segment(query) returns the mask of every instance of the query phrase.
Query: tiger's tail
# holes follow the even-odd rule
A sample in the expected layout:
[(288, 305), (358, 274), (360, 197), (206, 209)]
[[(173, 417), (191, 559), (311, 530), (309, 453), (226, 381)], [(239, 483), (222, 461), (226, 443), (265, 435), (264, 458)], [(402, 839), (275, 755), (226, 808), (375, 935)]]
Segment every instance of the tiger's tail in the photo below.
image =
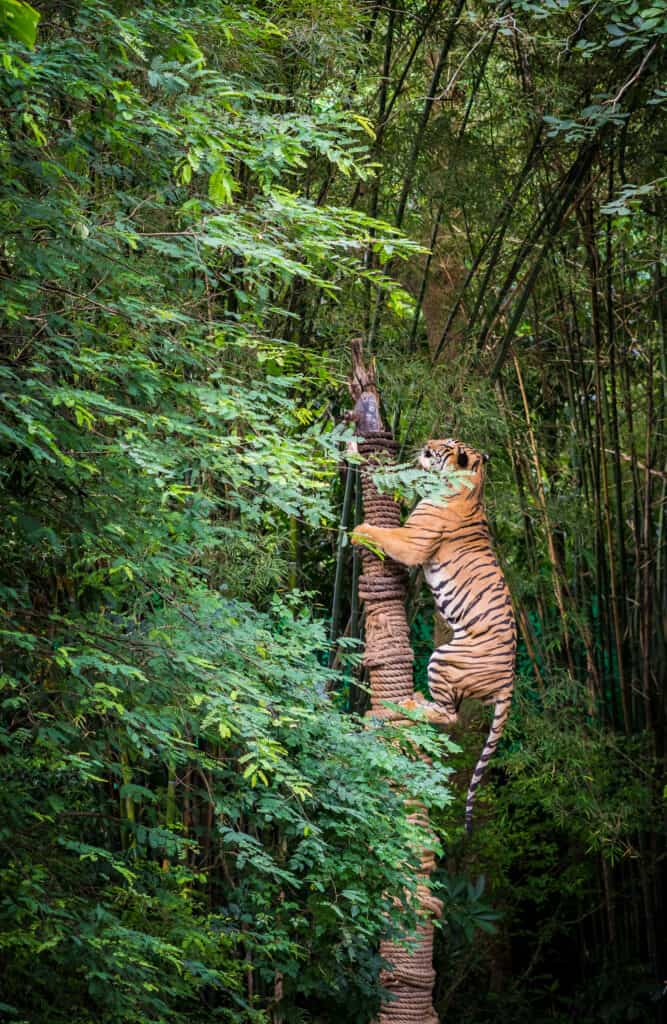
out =
[(481, 781), (489, 761), (495, 751), (504, 729), (509, 713), (511, 701), (511, 694), (507, 696), (501, 696), (495, 703), (494, 715), (484, 748), (474, 770), (469, 786), (467, 795), (465, 817), (465, 829), (468, 836), (472, 836), (473, 820), (473, 808), (475, 793)]

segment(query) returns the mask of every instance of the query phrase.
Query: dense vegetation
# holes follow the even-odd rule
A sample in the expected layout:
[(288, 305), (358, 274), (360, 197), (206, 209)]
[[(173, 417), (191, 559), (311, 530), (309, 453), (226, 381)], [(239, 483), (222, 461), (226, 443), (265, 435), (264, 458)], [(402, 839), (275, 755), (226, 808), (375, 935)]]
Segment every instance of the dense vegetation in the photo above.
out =
[[(435, 0), (279, 2), (46, 0), (33, 6), (0, 0), (0, 91), (2, 358), (0, 365), (1, 578), (0, 1011), (25, 1024), (230, 1021), (369, 1021), (378, 1001), (379, 936), (411, 931), (418, 834), (405, 815), (406, 793), (425, 801), (443, 841), (436, 883), (447, 907), (436, 958), (436, 1002), (443, 1019), (578, 1022), (664, 1019), (665, 663), (667, 448), (663, 191), (666, 0)], [(472, 705), (453, 745), (420, 726), (433, 766), (360, 724), (364, 701), (354, 560), (343, 533), (360, 513), (353, 472), (340, 468), (350, 336), (363, 333), (377, 358), (387, 417), (407, 453), (427, 437), (457, 435), (491, 453), (488, 509), (521, 626), (517, 694), (511, 727), (480, 798), (480, 827), (472, 845), (462, 842), (462, 794), (489, 720)], [(415, 576), (409, 607), (420, 669), (434, 641), (430, 598)]]

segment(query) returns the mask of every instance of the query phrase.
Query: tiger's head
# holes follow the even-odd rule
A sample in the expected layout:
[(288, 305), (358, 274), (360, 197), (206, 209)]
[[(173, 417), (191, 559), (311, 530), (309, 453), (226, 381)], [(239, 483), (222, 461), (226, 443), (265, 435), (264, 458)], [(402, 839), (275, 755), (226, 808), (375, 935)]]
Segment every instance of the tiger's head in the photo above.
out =
[(485, 473), (485, 466), (488, 461), (489, 456), (452, 438), (444, 440), (429, 440), (422, 449), (417, 460), (419, 465), (426, 470), (434, 470), (442, 473), (453, 470), (464, 470), (472, 475), (473, 490), (478, 491), (483, 484)]

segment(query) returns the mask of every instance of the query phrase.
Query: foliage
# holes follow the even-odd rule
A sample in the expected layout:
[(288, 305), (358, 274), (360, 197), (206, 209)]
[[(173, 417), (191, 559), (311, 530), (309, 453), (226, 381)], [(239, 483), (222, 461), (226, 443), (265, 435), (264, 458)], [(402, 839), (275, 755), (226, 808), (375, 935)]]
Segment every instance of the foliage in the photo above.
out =
[(332, 674), (321, 666), (325, 635), (298, 593), (285, 592), (290, 519), (324, 529), (333, 519), (328, 493), (341, 439), (327, 418), (323, 393), (335, 384), (327, 360), (290, 342), (286, 295), (295, 280), (334, 296), (352, 276), (390, 287), (379, 272), (358, 273), (358, 252), (366, 244), (404, 254), (415, 249), (388, 226), (345, 207), (318, 205), (292, 185), (303, 168), (330, 167), (363, 180), (369, 174), (362, 127), (332, 98), (295, 111), (275, 80), (287, 34), (260, 10), (207, 5), (81, 3), (45, 10), (34, 54), (9, 44), (3, 72), (2, 296), (4, 313), (2, 380), (2, 749), (2, 946), (6, 969), (3, 1012), (24, 1021), (264, 1020), (279, 983), (288, 1007), (316, 997), (370, 1006), (377, 993), (377, 940), (415, 924), (411, 900), (419, 834), (387, 780), (430, 804), (446, 801), (445, 776), (339, 714), (326, 695)]
[[(517, 1022), (652, 1019), (664, 1012), (663, 893), (664, 710), (665, 492), (664, 87), (665, 0), (469, 0), (464, 4), (416, 3), (186, 3), (0, 0), (2, 379), (0, 389), (2, 713), (1, 928), (4, 1016), (25, 1022), (368, 1021), (378, 1002), (379, 936), (411, 929), (417, 832), (405, 817), (402, 793), (424, 800), (446, 845), (436, 876), (448, 909), (435, 958), (440, 1013), (475, 1024), (503, 1015)], [(420, 725), (434, 768), (416, 761), (387, 727), (380, 738), (340, 706), (363, 710), (362, 613), (353, 596), (360, 558), (342, 539), (363, 513), (338, 467), (349, 432), (340, 428), (350, 335), (363, 332), (377, 363), (386, 420), (403, 445), (398, 467), (378, 474), (378, 483), (410, 504), (431, 487), (408, 455), (429, 437), (457, 436), (491, 454), (485, 503), (520, 623), (517, 697), (505, 741), (478, 796), (480, 826), (472, 845), (459, 845), (463, 795), (489, 725), (484, 710), (463, 707), (456, 747)], [(430, 599), (413, 572), (409, 607), (422, 687), (433, 630)], [(325, 636), (344, 633), (330, 655)]]
[[(407, 452), (429, 437), (457, 436), (491, 454), (485, 501), (501, 562), (511, 585), (519, 625), (518, 694), (505, 744), (479, 794), (481, 825), (472, 847), (448, 843), (446, 865), (455, 875), (488, 878), (487, 896), (502, 917), (495, 936), (476, 934), (474, 956), (446, 929), (436, 958), (438, 1007), (444, 1019), (585, 1020), (664, 1018), (663, 890), (658, 882), (664, 857), (664, 631), (655, 611), (665, 603), (665, 344), (663, 131), (665, 6), (628, 0), (620, 3), (467, 3), (454, 22), (452, 5), (403, 8), (379, 17), (370, 44), (378, 88), (354, 92), (378, 126), (378, 173), (367, 208), (396, 221), (433, 251), (393, 270), (416, 301), (400, 321), (393, 306), (370, 295), (358, 312), (376, 351), (387, 416)], [(439, 822), (454, 836), (462, 818), (463, 792), (489, 724), (475, 707), (464, 708), (457, 738), (464, 748), (456, 801)], [(409, 602), (422, 674), (430, 605), (416, 573)]]
[(373, 481), (380, 492), (390, 493), (395, 500), (402, 500), (411, 505), (421, 500), (437, 504), (446, 504), (448, 498), (456, 494), (463, 488), (469, 488), (473, 486), (470, 473), (464, 470), (440, 472), (415, 468), (413, 463), (389, 465), (373, 472)]

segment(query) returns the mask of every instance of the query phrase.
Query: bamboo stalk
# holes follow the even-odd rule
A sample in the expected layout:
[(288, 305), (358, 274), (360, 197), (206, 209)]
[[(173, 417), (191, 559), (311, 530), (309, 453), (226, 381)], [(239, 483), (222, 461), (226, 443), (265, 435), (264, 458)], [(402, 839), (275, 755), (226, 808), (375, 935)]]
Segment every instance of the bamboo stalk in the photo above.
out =
[[(170, 760), (168, 766), (168, 772), (166, 792), (165, 815), (165, 825), (167, 829), (171, 829), (174, 825), (176, 820), (176, 768), (174, 760)], [(164, 871), (169, 870), (170, 864), (169, 857), (165, 856), (161, 865)]]
[(408, 198), (414, 186), (414, 173), (433, 105), (435, 101), (443, 70), (452, 45), (454, 40), (459, 18), (465, 4), (465, 0), (455, 0), (455, 5), (451, 18), (448, 30), (440, 50), (437, 62), (433, 72), (428, 92), (423, 105), (416, 131), (414, 135), (404, 174), (403, 183), (394, 221), (396, 227), (401, 227), (403, 222)]
[[(622, 479), (620, 465), (620, 444), (617, 397), (616, 362), (616, 338), (613, 293), (613, 265), (612, 218), (608, 216), (606, 227), (605, 293), (608, 342), (610, 396), (604, 407), (608, 410), (609, 430), (615, 450), (613, 459), (614, 495), (616, 545), (618, 550), (618, 593), (615, 582), (616, 572), (613, 562), (610, 513), (608, 510), (608, 541), (613, 587), (612, 597), (614, 616), (614, 626), (619, 672), (619, 684), (623, 722), (626, 735), (631, 731), (630, 709), (624, 647), (625, 624), (621, 616), (621, 608), (624, 616), (628, 605), (625, 590), (626, 558), (624, 528)], [(611, 201), (614, 191), (614, 161), (612, 152), (609, 167), (608, 196)]]
[[(130, 827), (125, 827), (122, 834), (124, 838), (122, 845), (123, 850), (132, 849), (136, 844), (136, 839), (134, 831), (134, 826), (136, 822), (135, 805), (131, 796), (121, 798), (121, 817), (124, 816)], [(132, 778), (132, 771), (129, 756), (126, 750), (121, 750), (120, 754), (121, 770), (121, 777), (123, 786), (131, 784)]]
[(517, 356), (513, 352), (513, 360), (525, 415), (527, 433), (534, 467), (536, 475), (535, 494), (542, 514), (549, 557), (552, 569), (552, 579), (554, 594), (561, 618), (563, 631), (565, 655), (570, 673), (574, 676), (575, 672), (572, 658), (570, 637), (558, 559), (554, 543), (552, 529), (543, 488), (541, 483), (542, 472), (537, 444), (532, 425), (529, 407), (523, 377)]
[(652, 478), (650, 473), (653, 407), (653, 351), (649, 349), (645, 438), (645, 451), (644, 494), (640, 560), (641, 595), (640, 612), (640, 641), (642, 661), (641, 683), (645, 722), (651, 738), (655, 743), (655, 732), (651, 686), (651, 669), (652, 627), (653, 611), (651, 597), (653, 568), (651, 562), (652, 547), (651, 543), (652, 525), (651, 518)]
[[(546, 237), (536, 257), (512, 312), (505, 334), (496, 350), (495, 357), (489, 376), (492, 382), (496, 379), (501, 370), (531, 294), (544, 260), (557, 236), (575, 197), (577, 191), (591, 163), (595, 150), (594, 145), (584, 148), (571, 169), (561, 203), (555, 210), (553, 217), (545, 221)], [(478, 348), (481, 348), (491, 330), (502, 307), (503, 289), (500, 296), (489, 316), (479, 338)], [(518, 268), (530, 252), (532, 245), (524, 250), (521, 262), (514, 261)], [(508, 276), (506, 290), (510, 288), (511, 281)]]
[(329, 637), (330, 646), (329, 655), (329, 668), (333, 665), (336, 653), (334, 644), (338, 633), (343, 590), (342, 586), (347, 538), (347, 532), (349, 523), (354, 475), (350, 466), (347, 464), (343, 504), (338, 531), (336, 565)]
[(514, 209), (534, 165), (541, 141), (543, 126), (541, 119), (534, 134), (530, 149), (520, 173), (510, 195), (505, 201), (487, 237), (475, 256), (458, 295), (449, 314), (433, 356), (433, 362), (437, 361), (445, 345), (455, 318), (461, 307), (466, 293), (495, 237), (495, 242), (484, 276), (468, 319), (468, 332), (472, 329), (476, 321), (482, 301), (492, 273), (500, 254), (503, 241)]
[[(429, 89), (422, 108), (416, 131), (413, 138), (404, 174), (402, 187), (393, 224), (398, 228), (402, 227), (407, 201), (414, 185), (414, 176), (417, 162), (432, 109), (445, 65), (446, 60), (454, 40), (459, 18), (465, 4), (466, 0), (455, 0), (455, 8), (432, 75)], [(376, 340), (384, 297), (383, 289), (380, 289), (377, 296), (373, 318), (368, 333), (368, 346), (371, 350)]]
[[(588, 271), (594, 348), (596, 449), (599, 475), (598, 501), (596, 505), (597, 539), (598, 595), (601, 623), (604, 621), (610, 634), (607, 644), (609, 666), (612, 671), (612, 647), (615, 652), (619, 674), (621, 693), (625, 693), (622, 634), (616, 585), (616, 570), (610, 506), (610, 492), (606, 456), (606, 429), (605, 420), (606, 388), (602, 371), (602, 332), (599, 283), (600, 277), (600, 262), (594, 228), (593, 204), (589, 195), (582, 223)], [(611, 598), (611, 623), (603, 613), (604, 604), (601, 596), (608, 590)], [(614, 717), (616, 689), (612, 678), (611, 684), (612, 694), (610, 710)]]
[[(445, 207), (445, 197), (439, 203), (435, 219), (432, 227), (428, 253), (426, 259), (408, 343), (408, 352), (412, 353), (415, 349), (416, 334), (430, 274), (430, 270), (441, 222)], [(498, 25), (493, 31), (476, 76), (474, 80), (462, 122), (457, 133), (457, 145), (461, 142), (481, 82), (498, 32)], [(466, 281), (448, 317), (447, 324), (432, 360), (436, 361), (446, 337), (461, 304), (461, 299), (466, 290), (466, 285), (474, 271), (470, 270), (467, 276)]]

